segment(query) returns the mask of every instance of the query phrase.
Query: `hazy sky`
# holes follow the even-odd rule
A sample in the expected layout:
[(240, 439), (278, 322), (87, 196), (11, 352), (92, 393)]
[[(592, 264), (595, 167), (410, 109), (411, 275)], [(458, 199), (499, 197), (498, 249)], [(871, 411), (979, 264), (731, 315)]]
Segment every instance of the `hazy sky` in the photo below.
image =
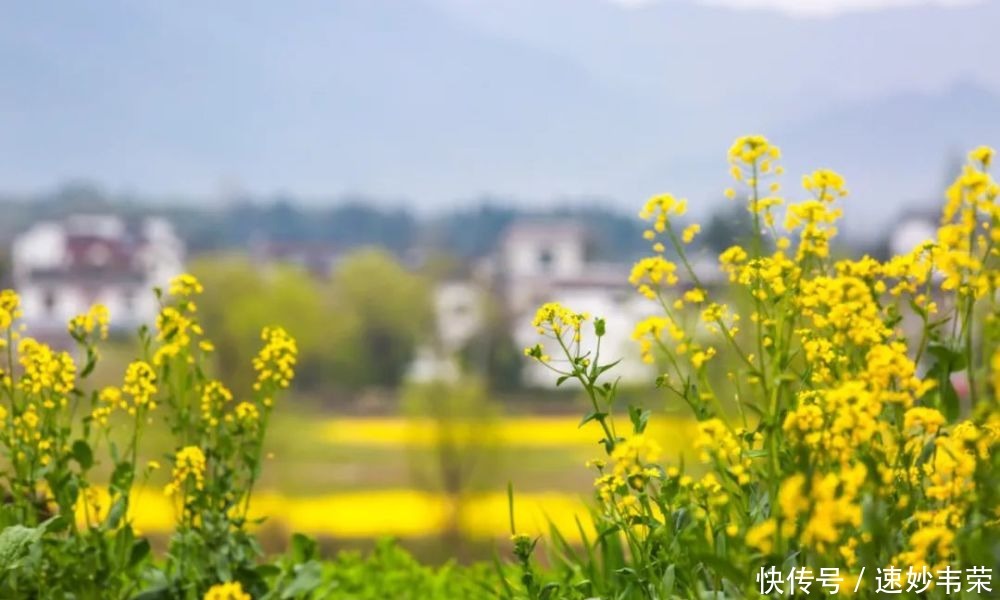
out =
[[(951, 7), (975, 4), (984, 0), (697, 0), (704, 4), (722, 6), (741, 9), (769, 9), (797, 17), (828, 17), (850, 12), (873, 11), (920, 5), (933, 5)], [(658, 3), (665, 0), (607, 0), (613, 3), (629, 7), (642, 7)]]
[(352, 0), (169, 2), (108, 1), (57, 3), (3, 1), (0, 34), (0, 191), (27, 192), (50, 189), (66, 179), (92, 179), (111, 190), (217, 199), (236, 189), (261, 194), (287, 192), (318, 200), (354, 191), (428, 210), (444, 208), (491, 194), (526, 203), (553, 203), (580, 196), (603, 197), (624, 208), (665, 189), (693, 197), (695, 206), (707, 206), (727, 184), (724, 152), (733, 136), (760, 131), (786, 147), (791, 172), (825, 165), (843, 170), (868, 216), (887, 218), (906, 205), (936, 195), (949, 163), (970, 145), (1000, 142), (1000, 69), (995, 62), (998, 2), (879, 0)]

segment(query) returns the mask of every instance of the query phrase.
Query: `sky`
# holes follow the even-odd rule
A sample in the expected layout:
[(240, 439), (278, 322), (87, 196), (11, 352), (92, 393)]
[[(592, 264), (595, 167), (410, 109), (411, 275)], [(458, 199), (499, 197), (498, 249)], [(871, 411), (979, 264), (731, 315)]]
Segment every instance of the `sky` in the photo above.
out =
[(726, 185), (725, 149), (738, 134), (763, 133), (785, 149), (791, 183), (811, 168), (828, 167), (843, 171), (857, 200), (857, 225), (873, 227), (936, 200), (947, 176), (965, 150), (981, 143), (1000, 144), (1000, 71), (995, 64), (995, 25), (1000, 22), (1000, 3), (988, 0), (431, 0), (324, 0), (139, 3), (119, 0), (61, 4), (0, 1), (0, 193), (31, 194), (82, 178), (112, 191), (219, 203), (236, 194), (290, 194), (309, 202), (329, 202), (344, 194), (364, 194), (383, 202), (431, 212), (476, 203), (486, 196), (531, 206), (600, 201), (629, 212), (650, 194), (668, 191), (691, 198), (695, 210), (714, 210)]
[[(814, 18), (819, 17), (829, 17), (851, 12), (866, 11), (877, 11), (910, 6), (931, 5), (946, 7), (955, 7), (973, 5), (983, 0), (698, 0), (704, 4), (722, 6), (736, 9), (757, 10), (772, 10), (796, 17)], [(608, 0), (612, 3), (631, 8), (637, 8), (662, 2), (664, 0)]]

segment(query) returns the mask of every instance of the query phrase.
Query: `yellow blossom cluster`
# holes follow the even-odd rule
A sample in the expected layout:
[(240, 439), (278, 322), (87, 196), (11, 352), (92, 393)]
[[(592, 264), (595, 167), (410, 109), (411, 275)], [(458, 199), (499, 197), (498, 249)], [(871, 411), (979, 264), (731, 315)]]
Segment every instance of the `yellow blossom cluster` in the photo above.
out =
[[(643, 361), (666, 367), (655, 383), (670, 400), (687, 403), (699, 423), (695, 446), (708, 470), (696, 478), (683, 474), (684, 466), (659, 466), (638, 451), (648, 414), (630, 405), (634, 437), (623, 439), (614, 434), (616, 385), (595, 380), (614, 364), (602, 364), (596, 351), (578, 346), (562, 347), (570, 361), (594, 358), (594, 380), (583, 379), (594, 409), (583, 422), (600, 421), (611, 468), (598, 460), (597, 495), (604, 509), (602, 527), (621, 533), (640, 569), (656, 562), (713, 570), (692, 557), (697, 551), (721, 556), (740, 569), (760, 564), (825, 565), (855, 568), (864, 560), (917, 567), (950, 565), (992, 557), (1000, 520), (996, 507), (1000, 434), (1000, 314), (997, 291), (1000, 282), (1000, 188), (987, 171), (996, 157), (992, 148), (977, 148), (948, 192), (937, 237), (895, 257), (833, 260), (833, 241), (843, 212), (837, 202), (848, 195), (846, 180), (837, 172), (821, 168), (801, 178), (809, 199), (788, 205), (781, 233), (773, 224), (780, 185), (763, 180), (780, 174), (780, 150), (760, 135), (737, 139), (728, 153), (733, 178), (743, 187), (754, 224), (747, 244), (728, 247), (718, 258), (730, 285), (713, 285), (692, 268), (687, 246), (701, 230), (696, 224), (678, 225), (683, 203), (667, 193), (648, 200), (639, 216), (652, 224), (643, 236), (654, 243), (654, 255), (635, 262), (628, 281), (663, 312), (639, 320), (631, 334)], [(706, 577), (685, 592), (731, 591)], [(716, 368), (724, 366), (729, 380), (714, 376)], [(662, 240), (673, 246), (668, 260)], [(529, 354), (542, 360), (540, 345)]]
[[(131, 404), (122, 402), (122, 407), (131, 415), (135, 415), (137, 410), (147, 408), (152, 411), (157, 405), (154, 397), (157, 391), (156, 383), (157, 377), (153, 367), (145, 361), (137, 360), (129, 364), (126, 370), (121, 391), (131, 397)], [(107, 393), (115, 394), (108, 389)]]
[(202, 490), (204, 486), (206, 466), (206, 458), (201, 448), (194, 446), (186, 446), (176, 453), (171, 481), (165, 487), (165, 494), (171, 496), (181, 493), (185, 493), (187, 483), (193, 484), (195, 490)]
[(21, 316), (19, 296), (13, 290), (5, 289), (0, 292), (0, 330), (6, 330)]
[(109, 331), (110, 319), (110, 314), (108, 308), (102, 304), (95, 304), (90, 307), (86, 313), (73, 317), (68, 324), (68, 330), (70, 334), (78, 340), (82, 340), (96, 331), (98, 332), (100, 339), (107, 339)]
[[(661, 472), (654, 463), (661, 458), (662, 451), (658, 443), (643, 434), (636, 434), (618, 443), (611, 455), (611, 469), (604, 473), (604, 462), (595, 463), (602, 472), (594, 483), (601, 498), (609, 502), (618, 497), (619, 501), (625, 496), (629, 496), (629, 490), (643, 490), (649, 481), (657, 479), (661, 476)], [(635, 500), (626, 500), (626, 506)]]
[(840, 347), (850, 344), (860, 347), (865, 347), (884, 341), (892, 331), (885, 325), (880, 307), (871, 288), (861, 278), (844, 276), (840, 277), (820, 276), (801, 282), (801, 290), (796, 300), (800, 312), (811, 324), (816, 334), (828, 336), (834, 345)]
[(212, 427), (218, 425), (220, 416), (226, 404), (233, 400), (232, 392), (223, 384), (217, 380), (211, 380), (204, 386), (201, 397), (201, 411), (202, 419)]
[(629, 283), (637, 288), (640, 293), (650, 299), (655, 299), (662, 287), (676, 285), (678, 281), (677, 270), (677, 265), (661, 256), (652, 256), (641, 259), (634, 264), (628, 279)]
[(574, 312), (558, 302), (550, 302), (544, 304), (537, 310), (532, 323), (539, 334), (560, 338), (564, 338), (568, 341), (580, 341), (582, 324), (591, 318), (587, 313)]
[(728, 153), (731, 175), (736, 180), (753, 186), (758, 178), (769, 173), (781, 174), (781, 167), (775, 163), (781, 158), (781, 153), (778, 147), (771, 144), (766, 137), (759, 135), (751, 135), (738, 138), (731, 146)]
[(185, 273), (177, 276), (172, 279), (169, 286), (169, 293), (171, 296), (188, 298), (194, 296), (200, 295), (204, 290), (203, 286), (193, 275)]
[[(703, 462), (710, 462), (717, 461), (733, 478), (740, 485), (744, 485), (750, 482), (750, 469), (752, 462), (747, 453), (752, 450), (743, 439), (745, 432), (740, 429), (733, 430), (719, 418), (712, 418), (698, 423), (699, 433), (695, 441), (695, 448), (700, 451), (700, 457)], [(761, 439), (759, 434), (752, 434), (752, 438), (759, 441)]]
[(653, 347), (663, 342), (663, 334), (667, 333), (673, 341), (678, 342), (682, 341), (686, 335), (683, 329), (677, 325), (673, 320), (665, 316), (651, 316), (640, 321), (635, 325), (631, 338), (639, 343), (641, 356), (644, 362), (650, 363), (654, 362)]
[(245, 401), (236, 405), (234, 411), (236, 422), (243, 427), (249, 429), (254, 429), (259, 425), (260, 419), (260, 413), (256, 405)]
[(203, 600), (252, 600), (251, 596), (243, 590), (242, 585), (238, 582), (227, 582), (214, 585), (205, 594)]
[[(75, 386), (76, 366), (69, 354), (65, 352), (56, 352), (51, 347), (32, 338), (23, 338), (20, 343), (18, 349), (19, 361), (23, 369), (23, 373), (18, 385), (20, 389), (32, 394), (41, 394), (45, 392), (53, 392), (61, 398), (57, 401), (64, 404), (66, 400), (65, 396)], [(53, 402), (52, 398), (47, 398), (46, 402)]]
[[(252, 362), (257, 378), (253, 388), (258, 391), (270, 386), (274, 386), (279, 389), (287, 388), (294, 376), (294, 368), (297, 362), (298, 350), (296, 342), (282, 327), (267, 327), (262, 330), (261, 338), (265, 343)], [(264, 401), (269, 403), (269, 398)]]
[(965, 165), (960, 175), (946, 192), (946, 201), (938, 234), (935, 256), (935, 264), (945, 277), (940, 287), (945, 290), (954, 290), (960, 295), (981, 298), (988, 293), (996, 290), (1000, 277), (996, 269), (985, 268), (986, 262), (997, 254), (997, 244), (1000, 240), (1000, 230), (996, 227), (1000, 221), (1000, 207), (996, 202), (1000, 190), (1000, 186), (987, 171), (994, 152), (984, 146), (970, 153), (970, 164)]
[(809, 174), (803, 176), (802, 184), (803, 188), (813, 194), (816, 199), (823, 202), (830, 203), (836, 199), (847, 195), (846, 183), (844, 177), (832, 170), (828, 169), (821, 169)]
[(784, 228), (790, 231), (801, 229), (797, 251), (796, 260), (801, 261), (810, 256), (825, 259), (829, 257), (830, 251), (830, 240), (839, 232), (833, 224), (842, 216), (842, 209), (832, 209), (826, 202), (819, 200), (807, 200), (789, 206)]
[(687, 206), (687, 200), (679, 200), (669, 194), (662, 194), (650, 198), (641, 209), (639, 216), (642, 220), (652, 223), (652, 229), (645, 232), (644, 237), (650, 241), (658, 234), (666, 231), (671, 218), (683, 216), (686, 212)]
[(853, 557), (853, 550), (847, 545), (846, 532), (861, 525), (862, 509), (858, 496), (859, 491), (867, 476), (866, 466), (858, 464), (841, 470), (835, 473), (814, 474), (808, 488), (806, 475), (795, 474), (783, 481), (778, 495), (780, 529), (783, 536), (791, 538), (798, 534), (803, 545), (822, 553), (835, 546), (849, 559)]

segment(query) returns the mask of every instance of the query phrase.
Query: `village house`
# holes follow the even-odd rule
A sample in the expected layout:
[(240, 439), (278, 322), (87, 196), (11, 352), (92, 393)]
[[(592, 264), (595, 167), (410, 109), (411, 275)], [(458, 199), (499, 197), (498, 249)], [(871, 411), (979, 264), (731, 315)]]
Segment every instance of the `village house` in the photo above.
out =
[(158, 304), (152, 290), (154, 286), (165, 287), (183, 268), (184, 247), (169, 222), (161, 218), (147, 218), (133, 222), (111, 215), (81, 215), (68, 216), (61, 220), (36, 223), (13, 240), (11, 254), (13, 283), (21, 298), (25, 323), (33, 336), (54, 335), (65, 331), (67, 321), (75, 315), (85, 312), (94, 302), (108, 306), (114, 330), (130, 330), (142, 324), (152, 324), (158, 311)]
[[(637, 294), (628, 282), (629, 264), (593, 261), (590, 255), (590, 234), (586, 227), (579, 223), (528, 220), (514, 223), (502, 237), (496, 258), (495, 276), (510, 318), (513, 338), (519, 346), (528, 347), (541, 340), (531, 323), (537, 307), (545, 302), (560, 302), (576, 310), (603, 317), (607, 323), (607, 333), (602, 342), (602, 355), (611, 360), (626, 358), (616, 369), (616, 375), (627, 381), (647, 380), (650, 375), (650, 367), (640, 361), (636, 345), (630, 339), (635, 322), (652, 313), (656, 307)], [(525, 385), (547, 387), (554, 384), (552, 373), (540, 365), (530, 362), (522, 372), (522, 380)]]

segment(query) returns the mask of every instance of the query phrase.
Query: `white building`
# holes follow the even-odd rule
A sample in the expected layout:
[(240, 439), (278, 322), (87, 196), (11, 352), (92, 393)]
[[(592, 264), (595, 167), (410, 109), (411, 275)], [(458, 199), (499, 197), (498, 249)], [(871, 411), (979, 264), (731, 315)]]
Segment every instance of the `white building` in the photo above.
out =
[(32, 335), (42, 335), (65, 331), (67, 321), (75, 315), (85, 312), (95, 302), (108, 306), (113, 328), (131, 329), (154, 321), (159, 308), (151, 288), (155, 286), (166, 287), (171, 278), (182, 271), (184, 248), (168, 221), (161, 218), (147, 218), (133, 225), (119, 217), (106, 215), (74, 215), (60, 221), (39, 222), (15, 238), (11, 251), (13, 283), (21, 298), (25, 321)]
[[(602, 362), (624, 359), (614, 370), (614, 375), (625, 381), (649, 381), (653, 374), (652, 367), (641, 362), (636, 344), (630, 339), (636, 321), (656, 312), (656, 305), (639, 296), (627, 280), (631, 265), (594, 262), (588, 259), (589, 234), (580, 224), (538, 221), (514, 223), (502, 238), (495, 267), (497, 276), (512, 322), (512, 335), (519, 346), (528, 347), (542, 340), (531, 324), (536, 308), (543, 303), (557, 301), (575, 310), (604, 318), (607, 324), (607, 332), (602, 341)], [(534, 386), (553, 386), (555, 378), (550, 370), (532, 362), (522, 371), (523, 384)], [(557, 357), (557, 348), (548, 347), (554, 361)], [(592, 343), (593, 339), (584, 338), (584, 345)]]
[(440, 380), (456, 380), (462, 372), (456, 356), (472, 338), (479, 333), (485, 322), (484, 308), (486, 304), (485, 291), (477, 282), (470, 280), (449, 280), (438, 284), (433, 291), (433, 304), (436, 329), (435, 340), (419, 348), (407, 375), (410, 380), (421, 382)]

